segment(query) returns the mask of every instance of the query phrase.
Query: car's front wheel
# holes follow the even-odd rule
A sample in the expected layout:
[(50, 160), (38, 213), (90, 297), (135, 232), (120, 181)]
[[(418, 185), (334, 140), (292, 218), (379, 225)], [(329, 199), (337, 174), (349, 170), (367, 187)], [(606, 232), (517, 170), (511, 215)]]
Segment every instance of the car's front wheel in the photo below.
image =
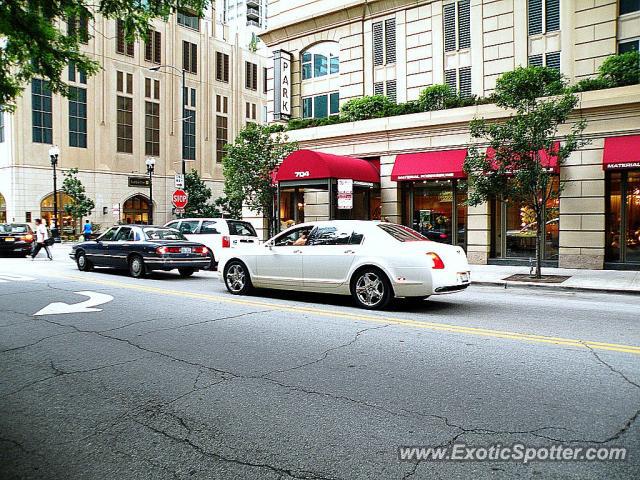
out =
[(179, 268), (178, 270), (181, 277), (185, 277), (183, 278), (190, 277), (195, 271), (195, 269), (193, 268)]
[(146, 272), (146, 267), (142, 258), (138, 255), (134, 255), (129, 261), (129, 272), (132, 277), (136, 278), (140, 278), (145, 276)]
[(77, 254), (76, 259), (77, 265), (79, 270), (82, 271), (90, 271), (93, 269), (93, 265), (91, 261), (87, 259), (85, 252), (81, 251)]
[(252, 289), (252, 285), (249, 273), (247, 267), (241, 262), (236, 260), (230, 262), (225, 266), (224, 275), (225, 284), (229, 292), (236, 295), (244, 295), (249, 293)]
[(392, 288), (385, 274), (380, 270), (376, 268), (366, 268), (357, 272), (352, 282), (351, 292), (355, 302), (359, 307), (366, 309), (381, 309), (388, 305), (393, 295)]

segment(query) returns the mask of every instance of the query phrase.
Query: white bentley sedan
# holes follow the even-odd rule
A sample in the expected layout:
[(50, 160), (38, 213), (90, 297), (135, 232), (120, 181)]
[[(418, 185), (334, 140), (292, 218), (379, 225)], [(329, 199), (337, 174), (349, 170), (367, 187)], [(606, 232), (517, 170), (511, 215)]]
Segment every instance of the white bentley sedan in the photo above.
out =
[(260, 245), (242, 247), (225, 252), (220, 259), (218, 273), (230, 293), (238, 295), (247, 294), (253, 287), (351, 295), (359, 307), (369, 309), (383, 309), (393, 297), (425, 298), (431, 295), (449, 293), (464, 290), (470, 284), (470, 272), (465, 252), (459, 247), (432, 242), (407, 226), (375, 221), (323, 221), (297, 225), (286, 230)]

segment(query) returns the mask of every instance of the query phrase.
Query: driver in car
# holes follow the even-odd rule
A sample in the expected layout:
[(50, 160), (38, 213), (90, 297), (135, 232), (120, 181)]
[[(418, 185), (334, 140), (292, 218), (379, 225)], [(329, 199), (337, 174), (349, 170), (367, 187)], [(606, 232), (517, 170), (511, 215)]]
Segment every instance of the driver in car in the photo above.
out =
[(293, 246), (303, 246), (307, 244), (308, 237), (310, 232), (308, 231), (303, 231), (300, 236), (293, 244)]

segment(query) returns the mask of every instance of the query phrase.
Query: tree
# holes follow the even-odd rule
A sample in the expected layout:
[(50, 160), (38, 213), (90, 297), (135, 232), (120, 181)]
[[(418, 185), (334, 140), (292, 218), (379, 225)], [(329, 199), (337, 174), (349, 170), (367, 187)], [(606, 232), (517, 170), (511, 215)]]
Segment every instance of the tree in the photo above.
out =
[(62, 191), (67, 195), (73, 199), (73, 203), (64, 205), (64, 209), (66, 214), (77, 220), (81, 220), (82, 218), (90, 215), (95, 207), (94, 201), (88, 197), (85, 192), (85, 188), (81, 181), (77, 178), (78, 168), (74, 168), (64, 172), (64, 178), (62, 187)]
[(155, 0), (151, 1), (111, 0), (0, 0), (0, 37), (6, 41), (0, 48), (0, 104), (7, 111), (15, 110), (15, 101), (20, 95), (25, 85), (35, 76), (46, 80), (51, 91), (68, 96), (70, 91), (64, 80), (63, 70), (70, 64), (90, 75), (99, 71), (100, 65), (82, 52), (80, 46), (94, 36), (105, 36), (105, 32), (98, 31), (93, 21), (95, 13), (110, 19), (122, 20), (127, 40), (132, 41), (137, 37), (146, 37), (152, 19), (159, 18), (164, 20), (179, 7), (190, 9), (201, 15), (211, 0)]
[(189, 196), (188, 204), (185, 209), (186, 216), (199, 218), (206, 217), (214, 218), (225, 217), (238, 218), (241, 214), (241, 207), (231, 205), (227, 198), (222, 197), (216, 198), (211, 204), (212, 191), (205, 183), (200, 176), (197, 170), (193, 169), (185, 175), (185, 189)]
[[(545, 207), (550, 199), (557, 198), (563, 186), (556, 190), (552, 188), (553, 173), (545, 167), (545, 158), (556, 157), (560, 166), (573, 151), (588, 143), (582, 135), (586, 125), (585, 120), (579, 120), (563, 128), (563, 134), (560, 139), (559, 131), (577, 105), (579, 98), (565, 90), (561, 75), (557, 70), (544, 67), (521, 67), (498, 78), (494, 97), (497, 106), (513, 111), (505, 121), (491, 122), (484, 119), (474, 119), (470, 125), (471, 138), (478, 141), (469, 148), (464, 167), (470, 182), (468, 204), (474, 206), (495, 198), (503, 198), (511, 202), (519, 202), (533, 211), (535, 220), (536, 238), (536, 278), (541, 278), (542, 244), (546, 221), (544, 217)], [(480, 148), (480, 143), (484, 143), (494, 151), (493, 155), (488, 155), (484, 148)], [(557, 140), (562, 140), (561, 145), (557, 146)]]
[(226, 155), (223, 159), (223, 170), (225, 181), (224, 193), (232, 205), (245, 205), (268, 219), (270, 228), (273, 234), (274, 226), (274, 201), (276, 190), (272, 176), (281, 161), (289, 154), (297, 149), (297, 144), (288, 142), (288, 138), (279, 132), (275, 132), (271, 126), (261, 125), (250, 123), (240, 132), (233, 143), (225, 146)]

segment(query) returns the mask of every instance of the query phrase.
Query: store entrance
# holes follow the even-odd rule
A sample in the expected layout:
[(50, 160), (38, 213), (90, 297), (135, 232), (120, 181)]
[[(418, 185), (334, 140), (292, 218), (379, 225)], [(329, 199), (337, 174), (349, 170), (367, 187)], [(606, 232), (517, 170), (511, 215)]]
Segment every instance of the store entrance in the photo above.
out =
[(606, 198), (606, 247), (605, 258), (609, 268), (614, 268), (628, 267), (640, 269), (640, 170), (630, 170), (628, 171), (619, 171), (607, 172), (606, 185), (607, 189)]

